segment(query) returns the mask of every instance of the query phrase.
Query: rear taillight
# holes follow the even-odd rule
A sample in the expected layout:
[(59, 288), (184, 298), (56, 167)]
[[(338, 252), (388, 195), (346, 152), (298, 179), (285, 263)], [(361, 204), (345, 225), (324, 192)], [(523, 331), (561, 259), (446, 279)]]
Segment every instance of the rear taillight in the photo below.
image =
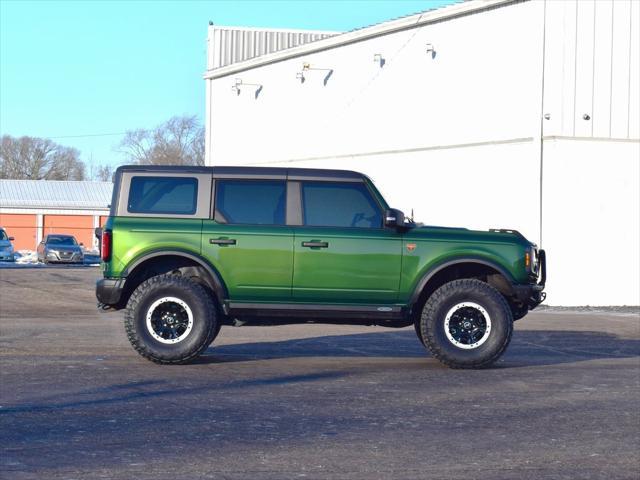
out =
[(103, 230), (101, 240), (101, 258), (103, 262), (107, 262), (110, 260), (112, 247), (112, 232), (108, 230)]

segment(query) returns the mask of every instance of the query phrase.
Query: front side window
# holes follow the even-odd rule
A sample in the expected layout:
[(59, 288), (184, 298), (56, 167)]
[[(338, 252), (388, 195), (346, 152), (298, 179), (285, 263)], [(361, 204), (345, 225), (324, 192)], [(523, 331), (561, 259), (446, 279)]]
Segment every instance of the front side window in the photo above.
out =
[(302, 187), (303, 213), (304, 225), (310, 226), (370, 228), (382, 228), (382, 217), (380, 209), (364, 183), (357, 183), (303, 182)]
[(128, 212), (134, 213), (191, 215), (195, 213), (197, 208), (197, 199), (198, 179), (190, 177), (166, 177), (138, 176), (131, 179), (128, 203)]
[(220, 223), (266, 225), (284, 225), (286, 216), (286, 186), (284, 181), (222, 180), (217, 180), (215, 188), (215, 220)]

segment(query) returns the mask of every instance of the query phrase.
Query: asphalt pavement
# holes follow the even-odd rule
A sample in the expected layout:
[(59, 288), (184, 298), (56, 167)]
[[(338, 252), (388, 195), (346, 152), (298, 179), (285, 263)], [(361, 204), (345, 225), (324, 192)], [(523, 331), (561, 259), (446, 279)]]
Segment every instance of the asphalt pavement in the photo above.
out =
[(549, 311), (535, 312), (516, 324), (513, 340), (505, 356), (494, 368), (462, 372), (443, 367), (424, 350), (411, 328), (397, 330), (374, 327), (307, 325), (268, 327), (223, 327), (219, 338), (197, 363), (185, 366), (158, 366), (139, 357), (127, 343), (120, 313), (98, 313), (93, 290), (99, 268), (0, 269), (0, 479), (294, 479), (592, 479), (640, 479), (640, 320), (638, 313)]

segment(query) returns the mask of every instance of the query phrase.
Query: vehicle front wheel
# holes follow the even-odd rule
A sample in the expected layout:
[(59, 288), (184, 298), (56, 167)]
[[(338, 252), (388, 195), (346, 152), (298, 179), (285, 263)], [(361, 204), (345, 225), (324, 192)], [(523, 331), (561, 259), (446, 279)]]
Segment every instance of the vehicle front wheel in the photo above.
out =
[(473, 279), (463, 279), (449, 282), (435, 291), (425, 304), (420, 321), (420, 328), (425, 344), (436, 359), (448, 366), (454, 368), (478, 368), (487, 366), (493, 363), (504, 353), (511, 339), (513, 328), (513, 319), (511, 309), (505, 299), (496, 289), (484, 282)]
[(213, 340), (218, 330), (218, 318), (212, 296), (199, 284), (181, 276), (169, 274), (152, 277), (138, 286), (129, 299), (125, 314), (125, 328), (129, 341), (138, 353), (151, 361), (162, 364), (186, 364), (202, 353)]
[(422, 345), (426, 347), (426, 345), (424, 340), (422, 334), (420, 323), (420, 321), (419, 320), (414, 322), (414, 329), (418, 338)]

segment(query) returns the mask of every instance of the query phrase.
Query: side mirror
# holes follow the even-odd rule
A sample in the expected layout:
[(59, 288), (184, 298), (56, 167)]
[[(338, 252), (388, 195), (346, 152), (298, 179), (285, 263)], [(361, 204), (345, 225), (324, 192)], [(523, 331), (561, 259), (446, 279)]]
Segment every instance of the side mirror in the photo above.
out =
[(404, 226), (404, 221), (405, 217), (403, 212), (397, 209), (387, 209), (385, 213), (384, 223), (385, 227), (396, 228)]
[(10, 241), (14, 241), (15, 239), (15, 237), (8, 237), (9, 242)]
[(79, 244), (80, 246), (84, 246), (84, 243), (80, 242)]

